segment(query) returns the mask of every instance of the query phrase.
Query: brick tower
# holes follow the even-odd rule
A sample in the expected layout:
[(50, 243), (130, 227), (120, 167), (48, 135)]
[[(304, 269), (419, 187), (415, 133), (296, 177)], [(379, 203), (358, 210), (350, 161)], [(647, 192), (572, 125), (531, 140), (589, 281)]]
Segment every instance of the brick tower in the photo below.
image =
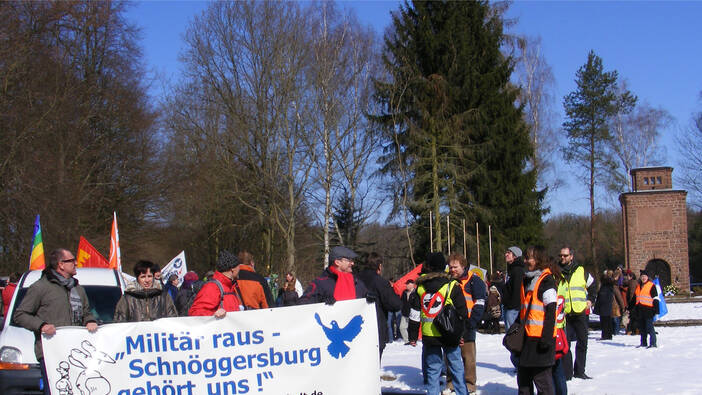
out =
[(626, 266), (638, 276), (639, 270), (646, 269), (653, 276), (658, 275), (662, 287), (672, 283), (682, 290), (690, 290), (688, 253), (686, 191), (672, 189), (672, 167), (645, 167), (631, 170), (633, 192), (620, 194)]

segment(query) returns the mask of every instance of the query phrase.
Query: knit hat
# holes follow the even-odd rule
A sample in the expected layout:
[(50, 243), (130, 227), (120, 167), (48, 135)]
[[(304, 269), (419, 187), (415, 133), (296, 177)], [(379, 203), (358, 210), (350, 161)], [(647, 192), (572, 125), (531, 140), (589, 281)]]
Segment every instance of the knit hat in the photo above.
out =
[(426, 272), (440, 272), (445, 270), (446, 266), (446, 261), (442, 252), (438, 252), (428, 254), (424, 268)]
[(512, 252), (515, 256), (516, 257), (521, 257), (522, 255), (522, 251), (519, 247), (515, 246), (511, 246), (513, 247), (509, 247), (507, 250)]
[(219, 255), (216, 267), (217, 271), (224, 272), (232, 269), (238, 266), (240, 262), (236, 256), (230, 252), (226, 250), (222, 250)]
[(189, 288), (192, 283), (199, 280), (197, 273), (193, 271), (189, 271), (191, 272), (187, 272), (184, 276), (182, 287), (187, 288)]
[(640, 276), (643, 275), (649, 276), (649, 273), (645, 270), (640, 270)]

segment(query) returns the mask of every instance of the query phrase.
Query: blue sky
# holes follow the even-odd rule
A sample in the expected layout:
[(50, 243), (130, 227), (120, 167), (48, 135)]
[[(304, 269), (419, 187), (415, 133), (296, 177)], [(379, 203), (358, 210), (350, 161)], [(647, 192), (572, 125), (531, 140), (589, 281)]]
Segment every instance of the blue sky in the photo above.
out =
[[(675, 118), (675, 122), (663, 132), (661, 141), (668, 153), (662, 164), (677, 167), (679, 160), (675, 147), (674, 136), (688, 126), (693, 112), (702, 110), (700, 95), (702, 88), (702, 45), (699, 36), (702, 31), (699, 20), (702, 15), (702, 1), (677, 2), (629, 1), (618, 2), (532, 1), (515, 1), (507, 12), (507, 18), (516, 18), (516, 23), (507, 32), (535, 37), (540, 36), (545, 57), (555, 76), (555, 95), (556, 126), (562, 123), (562, 98), (575, 88), (575, 71), (586, 62), (588, 52), (592, 50), (603, 59), (605, 70), (618, 70), (620, 78), (627, 80), (630, 89), (640, 100), (665, 109)], [(133, 3), (128, 18), (142, 28), (142, 44), (148, 69), (156, 77), (151, 94), (158, 96), (164, 83), (174, 82), (178, 77), (179, 70), (178, 55), (182, 47), (182, 36), (190, 19), (206, 8), (207, 3), (199, 1), (150, 1)], [(586, 190), (576, 178), (570, 176), (574, 171), (559, 161), (558, 166), (569, 182), (547, 201), (553, 214), (568, 213), (584, 214), (589, 212)], [(340, 5), (354, 9), (361, 22), (373, 26), (380, 35), (390, 23), (390, 11), (398, 9), (399, 1), (341, 1)], [(680, 188), (674, 171), (674, 187)]]

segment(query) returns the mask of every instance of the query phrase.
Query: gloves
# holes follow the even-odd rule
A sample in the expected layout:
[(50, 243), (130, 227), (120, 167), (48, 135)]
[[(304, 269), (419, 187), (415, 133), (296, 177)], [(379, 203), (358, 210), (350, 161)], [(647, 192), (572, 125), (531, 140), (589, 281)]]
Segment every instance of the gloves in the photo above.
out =
[(367, 303), (371, 304), (372, 303), (376, 302), (377, 298), (375, 294), (370, 292), (369, 291), (366, 295), (366, 299)]
[(327, 305), (334, 305), (336, 301), (334, 297), (332, 296), (327, 296), (326, 298), (325, 296), (324, 303)]

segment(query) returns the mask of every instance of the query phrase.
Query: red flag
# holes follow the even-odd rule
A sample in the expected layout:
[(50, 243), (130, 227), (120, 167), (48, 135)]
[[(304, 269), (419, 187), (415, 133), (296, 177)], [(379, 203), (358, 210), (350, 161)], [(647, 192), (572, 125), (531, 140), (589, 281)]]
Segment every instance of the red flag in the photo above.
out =
[(109, 268), (109, 263), (107, 259), (102, 255), (81, 235), (79, 243), (78, 250), (76, 255), (77, 263), (77, 267), (86, 267)]
[(118, 229), (117, 226), (116, 211), (113, 214), (113, 220), (111, 232), (110, 245), (109, 268), (116, 269), (121, 269), (121, 261)]
[(402, 294), (406, 288), (406, 284), (408, 280), (416, 280), (419, 276), (421, 272), (423, 265), (419, 264), (413, 269), (404, 275), (393, 284), (393, 289), (397, 295), (402, 296)]

